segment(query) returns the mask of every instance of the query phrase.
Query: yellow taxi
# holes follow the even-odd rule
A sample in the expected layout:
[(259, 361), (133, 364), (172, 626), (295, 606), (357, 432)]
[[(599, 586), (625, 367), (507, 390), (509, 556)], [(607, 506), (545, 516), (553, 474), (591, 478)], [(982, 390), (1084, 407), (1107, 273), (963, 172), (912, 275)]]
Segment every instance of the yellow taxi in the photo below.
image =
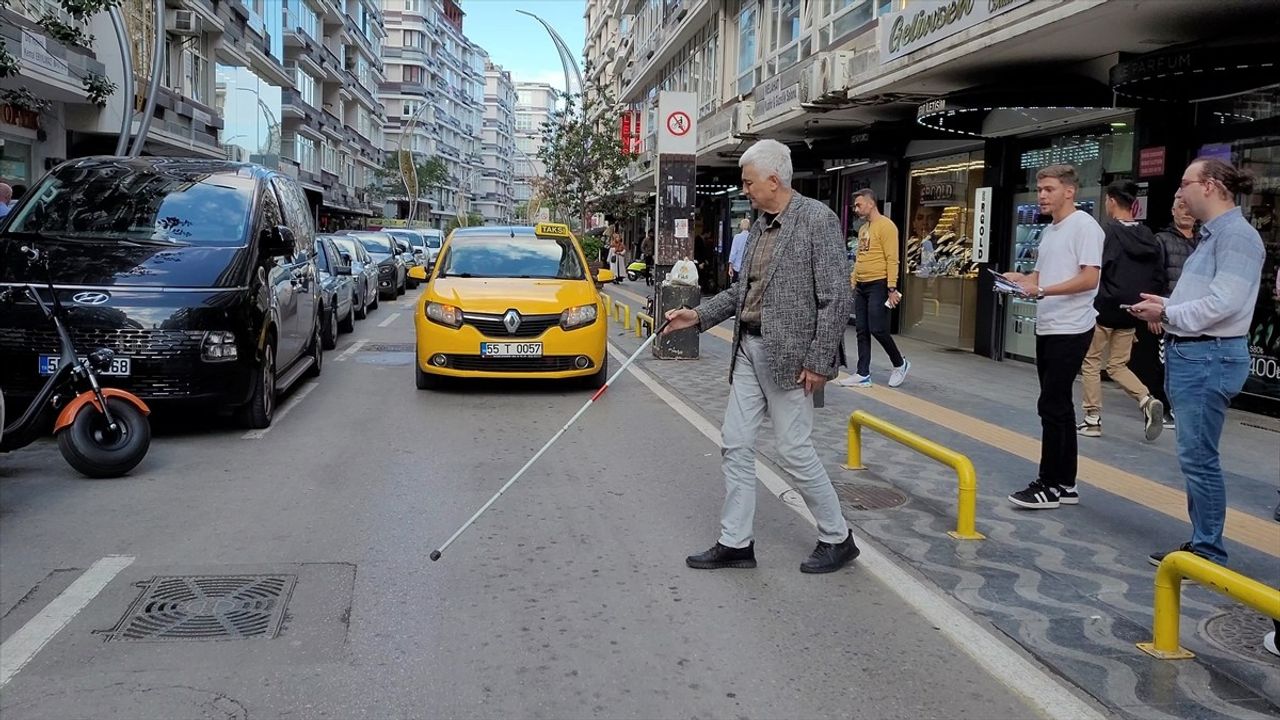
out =
[(431, 389), (447, 378), (472, 378), (545, 379), (578, 378), (595, 388), (607, 381), (607, 308), (596, 284), (614, 280), (613, 273), (602, 269), (594, 280), (581, 247), (565, 224), (541, 223), (534, 226), (490, 226), (457, 228), (447, 239), (429, 276), (426, 268), (412, 267), (408, 276), (428, 282), (419, 299), (415, 315), (416, 345), (416, 384), (419, 389)]

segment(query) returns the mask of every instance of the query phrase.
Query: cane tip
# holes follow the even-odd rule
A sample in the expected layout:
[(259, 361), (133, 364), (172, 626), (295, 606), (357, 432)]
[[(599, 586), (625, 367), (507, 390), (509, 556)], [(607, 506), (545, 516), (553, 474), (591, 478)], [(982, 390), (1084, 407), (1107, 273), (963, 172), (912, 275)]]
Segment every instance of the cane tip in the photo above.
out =
[(435, 550), (430, 553), (430, 560), (434, 562), (439, 560), (441, 556), (441, 552), (439, 550)]

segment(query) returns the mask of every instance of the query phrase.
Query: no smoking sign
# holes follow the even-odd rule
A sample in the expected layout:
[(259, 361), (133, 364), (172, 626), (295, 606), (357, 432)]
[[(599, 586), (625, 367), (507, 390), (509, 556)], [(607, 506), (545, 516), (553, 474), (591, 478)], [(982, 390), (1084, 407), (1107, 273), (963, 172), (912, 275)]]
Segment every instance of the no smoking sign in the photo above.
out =
[(669, 114), (666, 119), (666, 127), (669, 133), (677, 137), (686, 135), (692, 127), (692, 123), (688, 114), (682, 111), (676, 111)]

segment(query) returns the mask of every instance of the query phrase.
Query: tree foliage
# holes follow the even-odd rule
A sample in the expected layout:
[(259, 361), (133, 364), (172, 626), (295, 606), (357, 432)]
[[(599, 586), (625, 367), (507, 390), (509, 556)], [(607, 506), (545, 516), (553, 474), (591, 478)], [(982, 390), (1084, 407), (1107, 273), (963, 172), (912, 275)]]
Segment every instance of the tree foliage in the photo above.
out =
[[(609, 216), (622, 216), (629, 208), (629, 193), (624, 192), (626, 172), (632, 158), (624, 153), (621, 145), (619, 108), (610, 90), (592, 82), (582, 92), (561, 96), (564, 106), (554, 112), (542, 128), (542, 144), (537, 156), (545, 164), (546, 174), (540, 188), (543, 202), (562, 220), (577, 224), (590, 213), (603, 213)], [(591, 77), (589, 66), (583, 76)]]
[[(395, 152), (389, 152), (383, 166), (373, 172), (373, 180), (368, 189), (370, 197), (379, 200), (395, 197), (406, 197), (405, 187), (400, 168), (398, 156)], [(434, 156), (414, 163), (417, 175), (418, 199), (425, 198), (432, 187), (440, 186), (449, 180), (448, 166), (443, 159)]]
[(468, 214), (463, 220), (456, 217), (450, 219), (445, 228), (444, 232), (446, 236), (455, 229), (459, 227), (470, 227), (484, 225), (484, 218), (481, 214), (472, 212)]

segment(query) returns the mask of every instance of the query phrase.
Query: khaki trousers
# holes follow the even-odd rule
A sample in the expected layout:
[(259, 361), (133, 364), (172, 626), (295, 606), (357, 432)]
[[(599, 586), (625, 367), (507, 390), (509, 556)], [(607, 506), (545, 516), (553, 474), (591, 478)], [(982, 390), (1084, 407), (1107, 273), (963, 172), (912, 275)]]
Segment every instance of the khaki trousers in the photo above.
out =
[(1137, 332), (1133, 329), (1113, 329), (1098, 325), (1095, 329), (1092, 341), (1082, 367), (1083, 407), (1086, 414), (1100, 415), (1102, 404), (1101, 373), (1106, 358), (1105, 368), (1107, 373), (1130, 397), (1139, 402), (1149, 394), (1149, 390), (1127, 366)]

